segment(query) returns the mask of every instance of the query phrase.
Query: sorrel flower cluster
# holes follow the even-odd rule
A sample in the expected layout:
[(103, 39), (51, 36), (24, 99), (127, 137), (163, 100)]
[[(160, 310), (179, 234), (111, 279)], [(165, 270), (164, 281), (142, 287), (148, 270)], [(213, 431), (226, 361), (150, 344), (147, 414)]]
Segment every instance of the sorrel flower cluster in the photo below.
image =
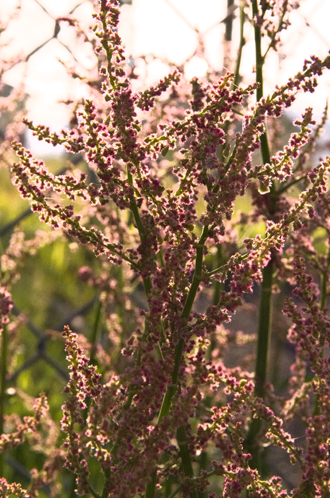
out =
[[(33, 211), (40, 213), (40, 220), (66, 232), (101, 258), (105, 273), (100, 277), (84, 266), (79, 277), (104, 292), (104, 310), (110, 309), (117, 284), (124, 293), (121, 279), (111, 281), (113, 267), (124, 268), (128, 282), (137, 277), (144, 287), (146, 302), (126, 326), (122, 315), (108, 316), (109, 335), (121, 344), (121, 361), (113, 361), (109, 355), (103, 365), (103, 378), (79, 344), (78, 336), (67, 327), (64, 332), (70, 372), (61, 426), (66, 438), (59, 456), (76, 478), (76, 493), (103, 497), (208, 496), (239, 497), (245, 489), (248, 497), (329, 496), (330, 483), (329, 432), (329, 360), (325, 352), (330, 343), (326, 301), (328, 293), (329, 258), (314, 251), (312, 233), (321, 226), (329, 236), (330, 216), (327, 177), (330, 167), (329, 156), (314, 167), (306, 160), (320, 132), (309, 107), (295, 124), (300, 130), (292, 134), (286, 146), (270, 155), (266, 128), (291, 106), (298, 91), (313, 92), (322, 73), (330, 67), (330, 55), (323, 60), (311, 56), (299, 73), (267, 97), (260, 95), (261, 81), (246, 87), (238, 86), (236, 77), (228, 72), (212, 83), (193, 79), (190, 106), (177, 111), (180, 117), (167, 119), (166, 109), (180, 101), (180, 75), (177, 69), (157, 85), (141, 92), (135, 91), (125, 69), (125, 57), (117, 29), (119, 14), (116, 0), (101, 0), (94, 30), (100, 64), (98, 85), (91, 86), (91, 97), (77, 106), (74, 128), (55, 133), (26, 119), (25, 123), (41, 141), (64, 146), (69, 154), (82, 153), (97, 179), (92, 183), (83, 171), (54, 176), (18, 142), (12, 144), (19, 160), (12, 167), (14, 182), (23, 198), (30, 200)], [(292, 367), (291, 388), (283, 397), (276, 396), (266, 378), (269, 339), (265, 325), (269, 328), (272, 289), (286, 280), (294, 287), (293, 297), (287, 299), (283, 312), (293, 320), (288, 339), (295, 345), (296, 359)], [(260, 314), (255, 372), (226, 366), (225, 351), (231, 340), (239, 345), (239, 334), (234, 337), (223, 327), (244, 302), (244, 294), (251, 293), (256, 282), (261, 283)], [(281, 447), (301, 469), (300, 483), (290, 492), (283, 487), (280, 478), (265, 475), (260, 461), (263, 446)], [(270, 24), (279, 2), (263, 2), (258, 16), (258, 2), (252, 2), (255, 31), (263, 27), (275, 47), (278, 33), (287, 26), (288, 2), (283, 2), (281, 24), (276, 28)], [(297, 446), (287, 427), (300, 414), (306, 429), (305, 447)], [(265, 221), (266, 232), (239, 242), (241, 226)], [(235, 213), (235, 201), (248, 193), (253, 198), (253, 213)], [(92, 484), (90, 467), (92, 458), (98, 462), (99, 473), (97, 489)], [(2, 483), (2, 495), (25, 496), (18, 488)], [(10, 310), (10, 299), (4, 289), (0, 297), (6, 315)], [(321, 295), (312, 273), (323, 275)], [(313, 369), (313, 380), (305, 381), (306, 367)], [(42, 478), (42, 471), (38, 478), (45, 485), (52, 477)], [(156, 130), (151, 124), (161, 114)], [(295, 185), (302, 186), (300, 192), (292, 190)], [(261, 148), (262, 160), (254, 153)], [(257, 103), (250, 105), (256, 92)]]

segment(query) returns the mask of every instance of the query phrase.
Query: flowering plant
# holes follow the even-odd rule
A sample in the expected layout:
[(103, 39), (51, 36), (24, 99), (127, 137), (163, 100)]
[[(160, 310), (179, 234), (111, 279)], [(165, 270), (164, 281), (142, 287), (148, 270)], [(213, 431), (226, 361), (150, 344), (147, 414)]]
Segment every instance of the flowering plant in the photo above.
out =
[[(101, 275), (86, 265), (79, 270), (79, 277), (102, 293), (101, 306), (106, 317), (110, 342), (108, 350), (100, 344), (81, 345), (81, 339), (66, 325), (63, 334), (70, 372), (60, 429), (66, 437), (60, 448), (56, 442), (40, 471), (33, 470), (29, 490), (1, 479), (0, 496), (35, 496), (44, 485), (51, 486), (62, 465), (76, 476), (76, 494), (98, 497), (241, 497), (287, 497), (330, 496), (329, 425), (329, 360), (330, 326), (326, 308), (330, 258), (314, 246), (315, 229), (322, 228), (328, 249), (330, 215), (327, 176), (330, 166), (330, 157), (313, 166), (308, 160), (323, 125), (315, 126), (311, 108), (306, 109), (285, 146), (272, 152), (268, 136), (299, 91), (314, 92), (322, 73), (330, 68), (330, 56), (306, 60), (301, 71), (267, 97), (263, 95), (263, 64), (268, 50), (278, 47), (280, 32), (287, 27), (290, 2), (251, 2), (256, 51), (256, 84), (239, 86), (239, 56), (235, 74), (228, 72), (213, 82), (192, 79), (189, 106), (183, 106), (178, 69), (148, 90), (135, 92), (125, 67), (125, 56), (117, 30), (119, 12), (116, 0), (101, 0), (95, 19), (95, 49), (99, 59), (99, 80), (90, 85), (90, 98), (77, 103), (71, 129), (56, 133), (25, 119), (25, 123), (41, 141), (64, 146), (69, 154), (83, 154), (94, 176), (93, 183), (87, 174), (75, 171), (56, 176), (18, 142), (12, 143), (18, 159), (12, 166), (13, 182), (41, 219), (100, 257)], [(287, 388), (279, 394), (268, 381), (272, 302), (276, 288), (285, 296), (288, 281), (292, 297), (284, 297), (283, 312), (291, 321), (286, 337), (296, 351)], [(244, 305), (244, 298), (255, 290), (256, 282), (260, 286), (258, 334), (229, 332), (224, 326)], [(298, 478), (289, 490), (264, 462), (267, 446), (287, 454)], [(36, 415), (11, 434), (1, 435), (0, 446), (2, 451), (21, 443), (24, 430), (35, 432), (43, 416), (49, 432), (52, 423), (47, 417), (47, 404), (43, 395), (35, 407)], [(256, 341), (256, 366), (227, 365), (231, 348)], [(0, 288), (2, 324), (7, 323), (12, 304), (7, 284)], [(242, 227), (264, 222), (266, 231), (241, 241)], [(250, 195), (253, 207), (248, 213), (234, 210), (238, 196)], [(301, 424), (304, 444), (299, 444), (291, 434), (292, 422)], [(140, 281), (145, 295), (140, 306), (131, 304), (142, 289), (132, 289)], [(261, 37), (270, 44), (262, 55)], [(55, 485), (51, 496), (64, 496)], [(241, 6), (242, 18), (247, 6)], [(259, 161), (254, 153), (260, 149)]]

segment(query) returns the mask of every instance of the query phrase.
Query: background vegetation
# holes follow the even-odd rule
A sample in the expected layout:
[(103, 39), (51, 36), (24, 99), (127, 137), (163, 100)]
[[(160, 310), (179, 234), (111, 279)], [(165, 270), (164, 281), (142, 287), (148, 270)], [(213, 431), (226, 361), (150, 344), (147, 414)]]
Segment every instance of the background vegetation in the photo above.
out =
[[(2, 99), (3, 120), (7, 125), (1, 145), (0, 194), (1, 228), (1, 409), (0, 413), (2, 496), (73, 496), (77, 493), (96, 496), (329, 496), (329, 422), (327, 413), (329, 328), (327, 310), (329, 272), (327, 166), (317, 158), (328, 146), (318, 143), (327, 114), (316, 124), (308, 111), (295, 127), (287, 117), (278, 119), (298, 90), (314, 92), (320, 74), (328, 69), (329, 59), (310, 61), (289, 89), (283, 88), (268, 101), (267, 118), (262, 114), (258, 122), (256, 100), (263, 106), (263, 65), (269, 52), (277, 48), (295, 6), (289, 2), (241, 2), (240, 46), (231, 77), (210, 70), (204, 80), (178, 81), (177, 72), (134, 100), (141, 127), (134, 153), (119, 119), (126, 112), (124, 101), (116, 108), (117, 92), (125, 88), (122, 67), (135, 91), (144, 87), (131, 66), (126, 66), (117, 36), (115, 2), (100, 2), (98, 33), (87, 32), (85, 42), (96, 48), (99, 62), (88, 78), (82, 80), (98, 109), (96, 117), (91, 103), (71, 101), (73, 137), (53, 133), (26, 120), (27, 126), (42, 140), (65, 144), (67, 152), (63, 157), (45, 159), (46, 173), (19, 148), (11, 143), (22, 137), (22, 93), (13, 91)], [(240, 65), (248, 24), (253, 28), (256, 51), (256, 87), (240, 89)], [(104, 187), (110, 182), (102, 168), (102, 153), (96, 161), (93, 139), (102, 150), (116, 150), (117, 166), (124, 175), (123, 164), (128, 166), (126, 181), (120, 176), (118, 197)], [(71, 201), (90, 236), (85, 245), (79, 228), (74, 234), (69, 215), (59, 231), (39, 220), (30, 207), (57, 223), (56, 204), (65, 209)], [(189, 107), (202, 120), (205, 112), (207, 123), (194, 122), (190, 131), (176, 129), (176, 141), (170, 130), (186, 118)], [(101, 140), (102, 126), (93, 137), (93, 123), (105, 123), (110, 112), (120, 145), (107, 130), (106, 147)], [(206, 232), (207, 217), (216, 224), (204, 254), (198, 248)], [(228, 176), (228, 198), (219, 195), (217, 209), (213, 199), (224, 186), (217, 186), (221, 173)], [(102, 233), (116, 251), (94, 256)], [(156, 219), (163, 203), (169, 211), (154, 233), (150, 212)], [(172, 213), (158, 184), (174, 192)], [(247, 148), (247, 155), (235, 156), (240, 143), (234, 140), (238, 132)], [(199, 161), (206, 169), (190, 178), (189, 166)], [(74, 433), (79, 435), (81, 458), (74, 462)], [(166, 270), (172, 274), (168, 288), (157, 288), (157, 278), (166, 280)], [(231, 100), (224, 112), (220, 105), (222, 89)], [(195, 202), (184, 200), (185, 189), (193, 189)], [(178, 272), (166, 261), (182, 257)], [(237, 189), (233, 201), (230, 186), (245, 177)], [(67, 324), (78, 336), (66, 331), (66, 352), (62, 332)], [(214, 123), (205, 109), (214, 101)], [(225, 43), (230, 44), (231, 28), (229, 15)], [(164, 309), (157, 308), (162, 291), (171, 295), (163, 298)], [(74, 375), (77, 370), (84, 380), (78, 389)], [(109, 413), (101, 413), (107, 402), (100, 396), (109, 396)], [(81, 121), (90, 119), (92, 127), (82, 130)], [(141, 154), (141, 169), (134, 170), (137, 154)], [(78, 198), (66, 200), (69, 190), (78, 192)], [(152, 431), (159, 427), (159, 438), (152, 443)], [(205, 140), (202, 154), (195, 139)], [(172, 381), (177, 367), (182, 377)], [(183, 357), (177, 353), (184, 338)], [(125, 131), (135, 120), (128, 116)], [(176, 322), (181, 312), (187, 323)], [(73, 16), (60, 21), (74, 24)], [(115, 433), (122, 424), (127, 433)], [(295, 201), (303, 206), (294, 213)], [(86, 435), (93, 426), (98, 434)], [(251, 124), (251, 136), (243, 135)], [(184, 216), (178, 221), (180, 205)], [(177, 393), (170, 389), (177, 382)], [(183, 204), (174, 204), (176, 196)], [(292, 294), (294, 301), (284, 302)]]

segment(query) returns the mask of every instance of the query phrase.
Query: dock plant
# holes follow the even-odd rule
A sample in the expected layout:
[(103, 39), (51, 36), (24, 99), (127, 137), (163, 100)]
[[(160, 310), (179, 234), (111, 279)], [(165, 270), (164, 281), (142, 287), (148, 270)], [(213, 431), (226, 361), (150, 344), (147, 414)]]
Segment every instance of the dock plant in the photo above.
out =
[[(76, 102), (70, 127), (57, 133), (26, 118), (24, 123), (42, 142), (64, 146), (68, 156), (81, 154), (91, 174), (75, 169), (56, 176), (18, 141), (11, 143), (17, 157), (11, 165), (12, 181), (43, 222), (64, 233), (69, 245), (75, 242), (99, 262), (99, 272), (86, 263), (75, 276), (100, 293), (100, 306), (110, 339), (109, 345), (83, 342), (72, 326), (64, 326), (63, 335), (70, 377), (64, 391), (61, 426), (41, 468), (32, 470), (29, 488), (0, 479), (0, 497), (31, 497), (38, 496), (69, 496), (60, 485), (63, 467), (73, 474), (77, 496), (125, 498), (143, 497), (238, 498), (330, 497), (330, 323), (328, 313), (330, 262), (330, 204), (328, 188), (330, 157), (315, 158), (314, 152), (327, 115), (317, 122), (310, 106), (290, 125), (296, 129), (280, 144), (276, 133), (299, 93), (314, 93), (323, 74), (330, 69), (330, 58), (307, 57), (300, 71), (282, 85), (275, 85), (269, 94), (263, 93), (264, 64), (269, 52), (277, 50), (297, 2), (255, 1), (240, 2), (241, 40), (235, 69), (187, 81), (176, 67), (165, 78), (147, 89), (138, 88), (118, 33), (119, 11), (117, 0), (100, 0), (91, 37), (98, 60), (98, 76), (85, 80), (90, 96)], [(34, 404), (34, 413), (9, 433), (2, 421), (1, 453), (14, 448), (33, 433), (32, 444), (40, 446), (55, 423), (50, 419), (44, 394)], [(3, 272), (0, 294), (3, 356), (11, 341), (12, 299), (9, 280)], [(244, 27), (248, 22), (253, 28), (255, 47), (255, 83), (245, 84), (240, 75), (240, 63), (244, 50)], [(281, 347), (291, 361), (283, 387), (270, 377), (272, 350), (286, 326)], [(258, 310), (254, 325), (237, 332), (229, 327), (236, 312), (243, 316), (251, 299)], [(286, 462), (286, 472), (295, 475), (291, 488), (271, 464), (273, 451)], [(253, 358), (230, 353), (251, 345)], [(13, 246), (3, 258), (15, 260)], [(271, 320), (276, 311), (283, 321)], [(244, 198), (248, 207), (237, 209)], [(2, 386), (7, 374), (2, 370)]]

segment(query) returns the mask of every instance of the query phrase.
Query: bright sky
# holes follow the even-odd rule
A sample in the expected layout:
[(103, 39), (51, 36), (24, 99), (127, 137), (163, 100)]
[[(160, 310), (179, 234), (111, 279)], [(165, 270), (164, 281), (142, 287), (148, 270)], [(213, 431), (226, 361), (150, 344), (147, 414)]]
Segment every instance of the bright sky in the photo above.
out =
[[(151, 54), (180, 64), (193, 55), (198, 44), (198, 38), (194, 27), (202, 34), (209, 63), (218, 70), (222, 68), (223, 54), (224, 24), (219, 22), (226, 16), (227, 0), (204, 0), (202, 9), (200, 0), (133, 0), (133, 5), (123, 5), (120, 29), (120, 33), (124, 41), (128, 55), (135, 57), (142, 54)], [(36, 122), (52, 125), (56, 129), (66, 124), (68, 118), (66, 106), (56, 103), (60, 99), (66, 99), (72, 91), (77, 95), (79, 91), (77, 85), (70, 80), (58, 59), (72, 63), (72, 54), (54, 38), (30, 58), (28, 64), (18, 64), (6, 74), (5, 81), (14, 87), (26, 71), (26, 90), (30, 96), (28, 104), (30, 116)], [(270, 53), (265, 70), (265, 91), (271, 91), (275, 82), (281, 85), (290, 76), (301, 69), (304, 59), (312, 54), (325, 57), (330, 46), (330, 34), (328, 29), (330, 8), (328, 0), (302, 0), (300, 11), (292, 13), (292, 25), (283, 38), (284, 44), (280, 55)], [(80, 2), (79, 0), (21, 0), (22, 7), (19, 17), (12, 22), (4, 36), (9, 42), (7, 53), (26, 55), (53, 36), (55, 23), (53, 18), (64, 16)], [(93, 53), (77, 42), (72, 29), (63, 25), (58, 39), (68, 46), (82, 67), (88, 70), (92, 69), (95, 61)], [(295, 106), (296, 112), (301, 111), (305, 106), (312, 105), (317, 113), (321, 113), (330, 92), (330, 73), (322, 78), (319, 90), (316, 95), (299, 98)], [(252, 33), (247, 28), (246, 33), (247, 42), (243, 54), (242, 73), (247, 75), (247, 80), (253, 81), (254, 55)], [(187, 77), (200, 76), (205, 72), (205, 62), (197, 54), (186, 66)], [(85, 1), (75, 10), (75, 15), (87, 25), (92, 24), (91, 14), (93, 10), (89, 2)], [(19, 0), (0, 0), (1, 20), (17, 4)], [(166, 65), (160, 61), (153, 64), (153, 78), (161, 77), (169, 71)], [(234, 24), (233, 55), (237, 47), (238, 19)], [(42, 9), (41, 5), (48, 11), (49, 15)]]

